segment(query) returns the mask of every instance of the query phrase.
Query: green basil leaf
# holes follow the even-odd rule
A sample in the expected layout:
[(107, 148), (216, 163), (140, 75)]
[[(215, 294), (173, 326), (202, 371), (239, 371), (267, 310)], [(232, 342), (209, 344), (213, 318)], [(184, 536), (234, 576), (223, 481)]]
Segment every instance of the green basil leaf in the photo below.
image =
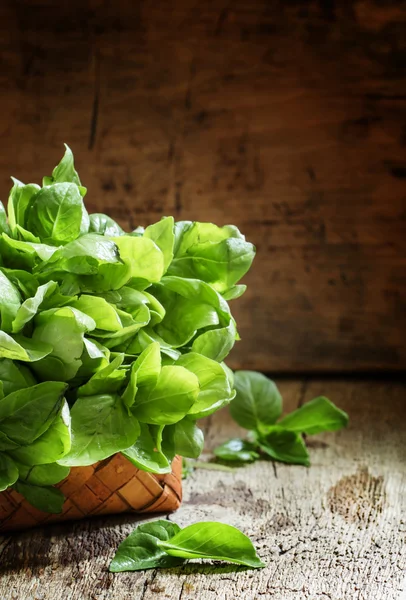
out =
[(193, 405), (196, 401), (199, 393), (199, 382), (197, 377), (192, 373), (183, 367), (179, 366), (163, 366), (155, 387), (151, 389), (148, 387), (139, 389), (132, 409), (138, 420), (145, 423), (162, 425), (175, 423), (183, 418), (190, 410)]
[(195, 338), (192, 345), (192, 350), (219, 362), (222, 362), (229, 354), (238, 338), (235, 323), (233, 319), (231, 319), (230, 323), (225, 327), (209, 330), (202, 333)]
[(9, 235), (11, 234), (11, 231), (9, 226), (6, 212), (3, 204), (0, 200), (0, 233), (5, 233)]
[(174, 221), (173, 217), (163, 217), (160, 221), (147, 227), (144, 233), (144, 237), (152, 240), (162, 252), (164, 259), (164, 272), (166, 272), (173, 259), (173, 252), (175, 236), (174, 235)]
[(47, 486), (54, 485), (62, 481), (69, 475), (70, 469), (67, 467), (61, 466), (56, 463), (29, 466), (18, 462), (19, 478), (20, 482), (27, 483), (36, 486)]
[(63, 383), (49, 381), (13, 392), (0, 401), (0, 431), (18, 444), (25, 445), (32, 443), (48, 429), (64, 405), (64, 396), (67, 386)]
[(171, 464), (167, 457), (160, 448), (162, 431), (158, 430), (153, 426), (151, 426), (140, 422), (140, 434), (135, 443), (128, 448), (122, 451), (123, 455), (138, 468), (148, 472), (159, 474), (171, 473)]
[(72, 447), (69, 453), (61, 459), (58, 463), (65, 466), (87, 466), (110, 456), (133, 445), (140, 434), (140, 427), (135, 417), (130, 414), (118, 395), (104, 394), (87, 397), (79, 397), (71, 409), (72, 429)]
[(141, 237), (121, 236), (113, 239), (118, 247), (121, 259), (126, 265), (130, 267), (130, 277), (143, 280), (149, 283), (159, 282), (164, 272), (164, 256), (160, 249), (151, 239)]
[(175, 256), (168, 270), (168, 274), (193, 279), (200, 279), (208, 283), (220, 292), (224, 292), (236, 284), (249, 269), (255, 256), (255, 247), (246, 241), (237, 228), (226, 226), (221, 228), (209, 223), (200, 223), (180, 222), (175, 225)]
[(107, 215), (100, 213), (94, 213), (90, 215), (90, 219), (89, 232), (97, 233), (106, 236), (110, 237), (114, 237), (124, 235), (125, 232), (122, 229), (112, 218)]
[(25, 388), (33, 386), (37, 383), (29, 370), (24, 366), (9, 359), (0, 359), (0, 380), (3, 385), (4, 397), (15, 391)]
[(72, 306), (90, 316), (93, 318), (96, 324), (96, 328), (102, 330), (110, 332), (114, 332), (122, 330), (123, 326), (115, 308), (104, 299), (99, 297), (82, 294), (79, 299), (72, 303)]
[(82, 227), (82, 221), (86, 213), (80, 191), (77, 185), (73, 183), (64, 182), (45, 187), (38, 191), (31, 203), (29, 210), (27, 222), (27, 227), (33, 234), (37, 236), (46, 244), (55, 244), (53, 245), (66, 244), (74, 240), (81, 234), (85, 233)]
[(34, 371), (41, 379), (45, 380), (49, 377), (49, 373), (54, 373), (54, 379), (61, 381), (68, 381), (76, 375), (81, 365), (81, 358), (84, 348), (84, 334), (94, 329), (96, 324), (92, 318), (78, 310), (69, 306), (42, 312), (35, 318), (32, 339), (34, 343), (52, 344), (52, 351), (44, 358), (35, 363), (33, 367)]
[(235, 374), (235, 379), (234, 383), (236, 391), (236, 396), (230, 406), (231, 415), (238, 424), (246, 429), (262, 431), (274, 423), (280, 415), (282, 410), (282, 398), (274, 382), (269, 379), (260, 373), (252, 371), (237, 371)]
[(71, 447), (71, 422), (68, 404), (65, 400), (57, 417), (52, 422), (46, 431), (31, 443), (9, 450), (10, 456), (20, 463), (31, 466), (52, 463), (60, 459), (68, 453)]
[(306, 466), (310, 465), (309, 455), (302, 436), (296, 432), (287, 430), (278, 426), (274, 426), (264, 437), (259, 440), (260, 449), (274, 460), (294, 464)]
[(10, 192), (7, 208), (8, 212), (9, 225), (13, 236), (16, 235), (17, 229), (17, 224), (25, 228), (27, 210), (36, 194), (42, 189), (36, 184), (31, 184), (25, 185), (20, 181), (12, 177), (13, 183), (14, 184)]
[(223, 298), (228, 301), (239, 298), (240, 297), (245, 293), (247, 286), (242, 284), (238, 285), (235, 285), (230, 288), (222, 293)]
[(199, 381), (200, 390), (197, 400), (190, 409), (189, 413), (192, 417), (194, 413), (199, 413), (211, 407), (220, 401), (229, 402), (234, 397), (234, 393), (230, 386), (225, 370), (219, 363), (197, 353), (192, 352), (183, 355), (177, 360), (176, 365), (184, 367), (196, 375)]
[(184, 457), (193, 458), (198, 458), (203, 450), (204, 442), (204, 435), (201, 429), (192, 421), (186, 417), (177, 423), (165, 426), (163, 430), (162, 448), (166, 456), (172, 460), (177, 453)]
[(201, 522), (186, 527), (172, 537), (167, 541), (158, 541), (158, 546), (163, 549), (171, 556), (188, 559), (195, 558), (222, 560), (255, 568), (261, 568), (265, 566), (258, 557), (250, 539), (237, 529), (229, 525), (213, 522)]
[(49, 344), (40, 340), (36, 340), (19, 336), (15, 336), (13, 337), (2, 331), (0, 331), (0, 358), (5, 358), (29, 362), (35, 362), (43, 359), (52, 352), (53, 347)]
[(184, 560), (170, 556), (162, 549), (158, 545), (158, 540), (163, 541), (167, 541), (180, 531), (179, 526), (166, 520), (158, 520), (153, 522), (140, 525), (120, 544), (109, 568), (110, 572), (136, 571), (154, 568), (165, 568), (174, 567), (183, 564)]
[(19, 333), (29, 321), (36, 315), (45, 299), (54, 293), (57, 287), (57, 283), (52, 281), (51, 281), (43, 285), (40, 285), (36, 291), (35, 295), (25, 300), (19, 308), (15, 315), (12, 325), (12, 333)]
[(11, 332), (12, 328), (12, 323), (21, 305), (21, 298), (17, 288), (13, 284), (4, 273), (0, 271), (0, 315), (1, 329), (4, 331)]
[(220, 445), (213, 450), (214, 455), (224, 461), (243, 462), (251, 462), (259, 458), (259, 455), (256, 451), (256, 447), (254, 444), (238, 438), (234, 438)]
[(333, 404), (331, 401), (324, 397), (318, 397), (300, 407), (286, 416), (278, 422), (278, 425), (288, 430), (311, 435), (326, 431), (334, 431), (345, 427), (348, 423), (348, 415)]
[(25, 483), (21, 481), (17, 481), (13, 486), (15, 490), (25, 497), (27, 501), (39, 510), (44, 512), (58, 514), (62, 512), (64, 502), (65, 498), (62, 492), (56, 488), (48, 486), (38, 486)]
[(72, 151), (66, 143), (65, 146), (65, 153), (61, 161), (54, 169), (52, 173), (52, 176), (43, 178), (43, 186), (49, 186), (56, 183), (70, 182), (76, 184), (81, 190), (81, 195), (84, 196), (86, 192), (86, 188), (82, 188), (79, 176), (74, 167), (74, 159)]
[(19, 472), (17, 467), (13, 460), (6, 455), (0, 452), (0, 491), (3, 491), (14, 484), (17, 480), (19, 476)]
[(119, 354), (106, 367), (98, 371), (89, 379), (87, 383), (78, 388), (78, 395), (82, 397), (87, 396), (93, 396), (99, 394), (107, 393), (109, 394), (118, 392), (123, 386), (127, 376), (126, 371), (118, 368), (122, 365), (124, 358), (124, 354)]

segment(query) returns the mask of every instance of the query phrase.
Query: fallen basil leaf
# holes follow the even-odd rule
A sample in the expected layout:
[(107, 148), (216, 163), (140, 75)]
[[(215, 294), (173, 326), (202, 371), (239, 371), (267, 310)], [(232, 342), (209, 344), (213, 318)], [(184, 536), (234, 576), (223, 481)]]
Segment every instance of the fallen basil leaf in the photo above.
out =
[(213, 452), (216, 457), (226, 461), (239, 462), (251, 462), (259, 458), (260, 455), (256, 451), (256, 445), (238, 438), (234, 438), (216, 447)]
[(311, 435), (326, 431), (334, 431), (345, 427), (348, 423), (348, 415), (333, 404), (331, 401), (324, 397), (318, 397), (306, 403), (296, 410), (290, 413), (278, 422), (278, 425), (288, 430)]
[(302, 437), (299, 433), (287, 430), (275, 425), (272, 430), (267, 433), (267, 435), (260, 439), (259, 444), (260, 450), (275, 460), (288, 463), (306, 466), (310, 465), (309, 455), (306, 446)]
[(236, 390), (236, 396), (230, 406), (231, 415), (238, 424), (246, 429), (262, 431), (274, 423), (280, 415), (282, 410), (282, 398), (274, 382), (260, 373), (252, 371), (236, 371), (234, 383)]
[(147, 524), (139, 525), (119, 546), (109, 568), (110, 572), (136, 571), (154, 568), (165, 568), (174, 567), (183, 564), (185, 560), (175, 557), (169, 556), (164, 549), (159, 547), (158, 543), (161, 541), (166, 541), (170, 539), (180, 531), (180, 527), (174, 523), (164, 520), (159, 520)]
[(250, 539), (237, 529), (229, 525), (213, 522), (200, 522), (185, 528), (166, 541), (158, 541), (158, 546), (163, 549), (171, 556), (188, 559), (200, 558), (207, 559), (221, 560), (260, 569), (265, 566), (258, 557)]

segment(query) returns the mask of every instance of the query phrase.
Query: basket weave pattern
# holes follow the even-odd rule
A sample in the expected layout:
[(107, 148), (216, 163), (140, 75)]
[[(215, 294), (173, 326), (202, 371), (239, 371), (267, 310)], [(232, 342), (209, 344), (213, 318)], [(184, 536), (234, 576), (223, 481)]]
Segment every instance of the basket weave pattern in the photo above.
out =
[(62, 513), (58, 514), (51, 514), (40, 511), (28, 503), (20, 494), (13, 490), (0, 493), (0, 531), (22, 529), (53, 522), (79, 519), (89, 516), (112, 514), (127, 512), (164, 512), (176, 510), (180, 505), (182, 497), (182, 486), (181, 481), (182, 463), (180, 457), (175, 457), (172, 466), (172, 473), (165, 475), (156, 475), (139, 470), (121, 454), (117, 454), (112, 457), (88, 467), (78, 467), (72, 468), (68, 477), (57, 485), (66, 497)]

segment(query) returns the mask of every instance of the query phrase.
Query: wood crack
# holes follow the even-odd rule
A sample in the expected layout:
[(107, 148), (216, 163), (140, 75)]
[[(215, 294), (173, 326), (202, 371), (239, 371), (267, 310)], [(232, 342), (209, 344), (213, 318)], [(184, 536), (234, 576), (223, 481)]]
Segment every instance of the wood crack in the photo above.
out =
[(97, 50), (94, 57), (94, 90), (92, 110), (90, 124), (90, 128), (88, 144), (88, 149), (91, 150), (93, 149), (95, 144), (97, 131), (99, 108), (100, 82), (100, 56)]

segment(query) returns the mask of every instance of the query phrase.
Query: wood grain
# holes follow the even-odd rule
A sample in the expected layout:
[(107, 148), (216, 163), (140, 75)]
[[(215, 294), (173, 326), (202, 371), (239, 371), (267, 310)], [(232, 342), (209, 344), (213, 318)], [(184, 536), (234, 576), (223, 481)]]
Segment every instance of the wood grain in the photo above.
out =
[(158, 1), (86, 0), (55, 4), (52, 0), (8, 0), (0, 5), (1, 96), (0, 119), (3, 147), (0, 158), (0, 191), (5, 198), (11, 174), (29, 182), (52, 169), (65, 141), (74, 149), (82, 179), (89, 189), (89, 209), (107, 212), (127, 227), (149, 223), (168, 213), (180, 218), (237, 224), (259, 250), (252, 273), (245, 278), (250, 290), (234, 307), (243, 340), (232, 356), (232, 365), (280, 371), (361, 371), (405, 368), (406, 296), (406, 205), (405, 201), (406, 89), (406, 13), (404, 1), (360, 0), (354, 2), (251, 0)]
[[(404, 409), (405, 384), (380, 381), (306, 380), (280, 381), (287, 411), (321, 393), (326, 393), (351, 415), (350, 427), (345, 431), (309, 438), (312, 466), (307, 468), (262, 462), (228, 473), (198, 469), (186, 480), (183, 508), (168, 517), (183, 526), (201, 520), (218, 520), (238, 526), (250, 535), (267, 566), (264, 570), (254, 571), (222, 564), (212, 565), (189, 564), (176, 569), (112, 575), (108, 573), (107, 566), (117, 546), (139, 520), (131, 515), (67, 525), (57, 525), (0, 539), (1, 563), (0, 596), (2, 600), (27, 599), (51, 600), (62, 597), (66, 600), (148, 600), (152, 599), (205, 600), (262, 600), (401, 600), (406, 592), (405, 514), (406, 506), (406, 453), (404, 439), (406, 416)], [(225, 411), (206, 421), (207, 460), (212, 448), (226, 438), (240, 433)]]

